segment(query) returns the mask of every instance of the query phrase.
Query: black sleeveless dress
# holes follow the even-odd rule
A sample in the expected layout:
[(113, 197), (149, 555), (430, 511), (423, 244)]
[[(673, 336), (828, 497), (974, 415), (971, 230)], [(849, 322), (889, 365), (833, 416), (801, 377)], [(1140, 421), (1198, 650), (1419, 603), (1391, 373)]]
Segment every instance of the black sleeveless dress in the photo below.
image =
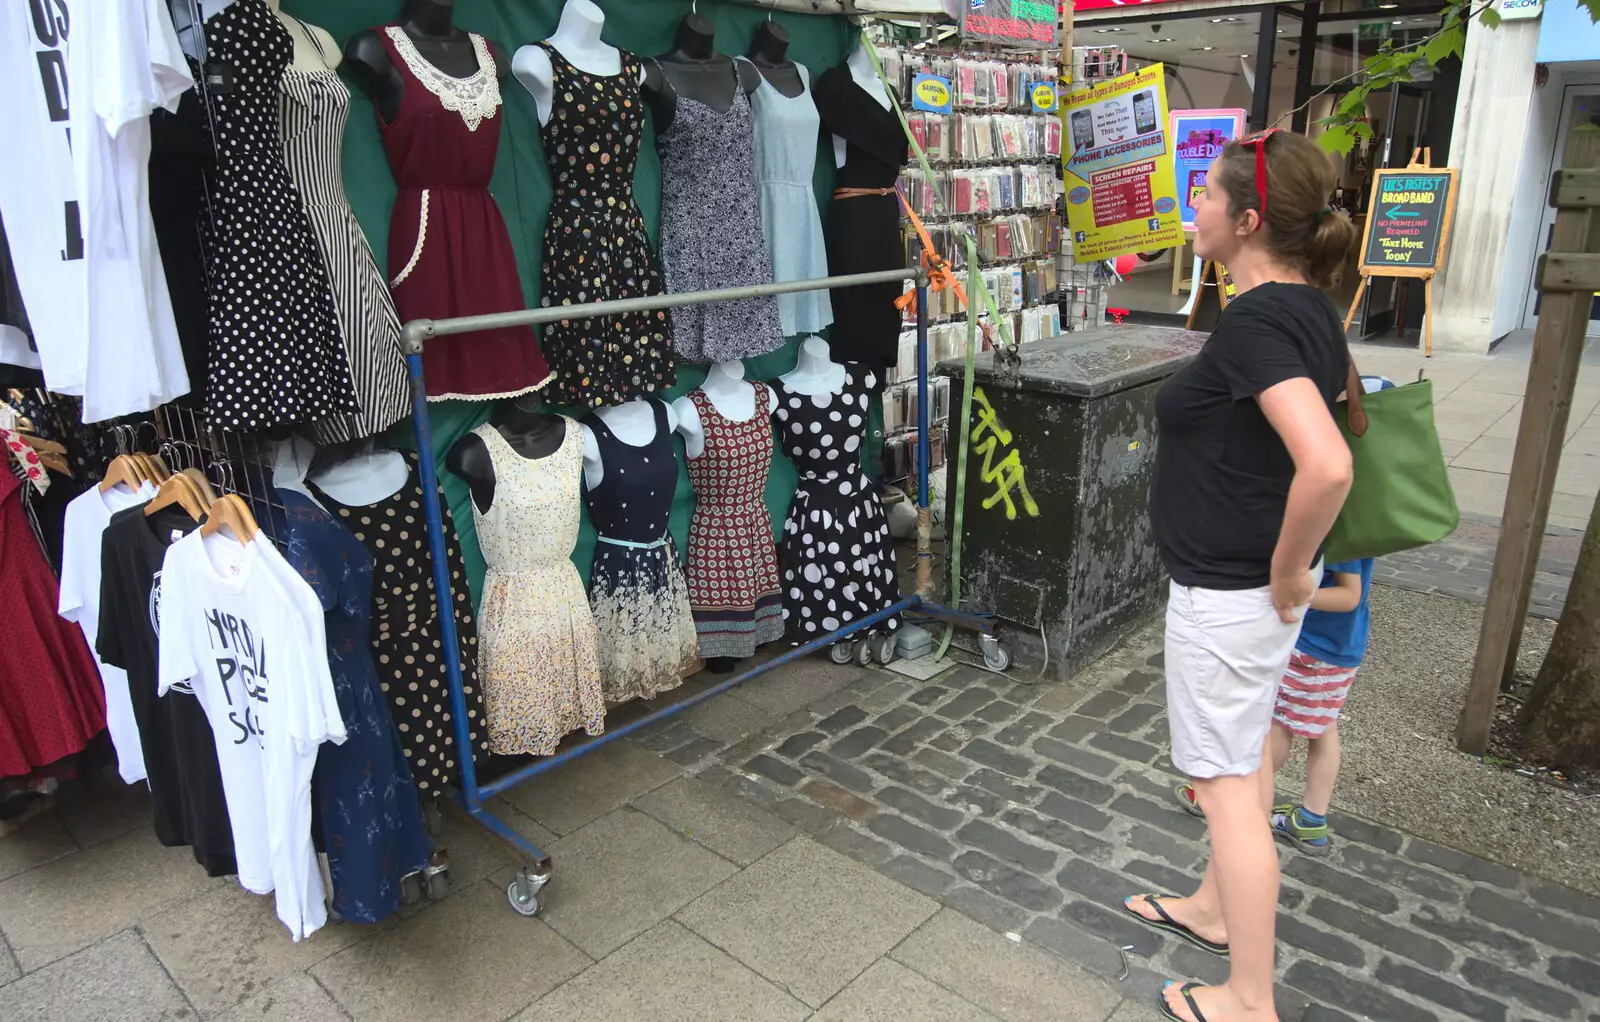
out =
[[(552, 110), (540, 133), (554, 190), (544, 239), (541, 305), (548, 307), (663, 294), (662, 277), (633, 194), (634, 170), (643, 136), (644, 110), (639, 90), (640, 64), (632, 54), (621, 51), (621, 72), (614, 76), (591, 75), (571, 65), (554, 47), (539, 43), (549, 56), (553, 71)], [(658, 310), (555, 323), (543, 327), (542, 350), (556, 377), (547, 394), (553, 403), (590, 407), (613, 405), (672, 386), (677, 376), (667, 311)]]
[(597, 535), (588, 596), (597, 628), (601, 680), (606, 701), (613, 704), (675, 688), (698, 660), (698, 641), (682, 565), (667, 527), (679, 472), (675, 448), (662, 402), (650, 401), (656, 431), (649, 443), (639, 448), (619, 440), (596, 414), (583, 421), (592, 432), (601, 456), (602, 481), (585, 493), (585, 504)]
[(292, 61), (293, 39), (264, 0), (236, 0), (206, 23), (208, 54), (233, 71), (230, 89), (213, 94), (217, 157), (210, 176), (210, 205), (201, 218), (209, 245), (209, 358), (205, 405), (214, 426), (247, 432), (359, 411), (341, 338), (324, 258), (287, 169), (279, 117), (279, 82)]

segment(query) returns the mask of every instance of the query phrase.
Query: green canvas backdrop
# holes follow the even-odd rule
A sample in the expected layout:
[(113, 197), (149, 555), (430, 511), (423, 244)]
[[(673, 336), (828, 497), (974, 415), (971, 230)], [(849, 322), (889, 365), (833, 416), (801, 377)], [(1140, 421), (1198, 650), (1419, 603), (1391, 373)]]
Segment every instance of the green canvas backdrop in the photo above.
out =
[[(543, 155), (535, 104), (510, 74), (502, 81), (503, 109), (499, 154), (490, 188), (507, 222), (527, 303), (538, 304), (543, 231), (552, 190)], [(384, 273), (389, 217), (396, 190), (379, 138), (373, 107), (357, 89), (354, 96), (343, 158), (343, 175), (350, 202)], [(482, 34), (508, 55), (523, 45), (547, 38), (556, 27), (562, 6), (561, 0), (458, 0), (454, 18), (457, 26)], [(691, 10), (686, 0), (595, 0), (606, 14), (604, 41), (642, 56), (668, 51), (679, 20)], [(842, 61), (855, 41), (857, 31), (843, 17), (772, 13), (790, 35), (789, 58), (807, 66), (813, 78)], [(396, 21), (402, 0), (283, 0), (283, 10), (329, 31), (341, 43), (358, 30)], [(705, 0), (697, 8), (716, 23), (717, 50), (731, 54), (744, 54), (756, 29), (769, 13), (751, 7)], [(480, 595), (484, 564), (475, 536), (470, 500), (465, 484), (441, 469), (442, 484), (461, 539), (474, 598)], [(488, 420), (489, 403), (447, 402), (429, 407), (436, 455), (440, 457), (461, 435)], [(648, 125), (635, 176), (636, 195), (653, 243), (658, 239), (660, 169), (652, 126)], [(777, 531), (796, 487), (796, 472), (777, 452), (764, 496)], [(694, 502), (678, 439), (680, 474), (669, 525), (680, 552), (684, 550)], [(794, 367), (799, 339), (790, 337), (783, 349), (745, 362), (748, 379), (770, 380)], [(819, 145), (814, 185), (824, 217), (828, 216), (834, 172), (831, 146)], [(586, 514), (573, 560), (587, 583), (596, 535)], [(863, 462), (874, 467), (881, 456), (881, 406), (875, 400)], [(705, 367), (683, 364), (669, 400), (701, 384)], [(414, 444), (409, 418), (390, 432), (389, 440), (398, 447)]]

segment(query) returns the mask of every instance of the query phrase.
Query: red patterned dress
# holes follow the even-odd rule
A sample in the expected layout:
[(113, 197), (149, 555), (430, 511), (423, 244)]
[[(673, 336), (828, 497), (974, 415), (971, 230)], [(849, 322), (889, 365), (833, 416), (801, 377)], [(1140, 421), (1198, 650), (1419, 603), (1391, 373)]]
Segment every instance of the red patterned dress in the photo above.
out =
[(0, 604), (6, 608), (7, 621), (4, 640), (0, 642), (0, 777), (20, 777), (81, 751), (105, 726), (104, 691), (81, 630), (57, 616), (58, 583), (40, 548), (16, 492), (20, 485), (5, 463), (10, 457), (0, 448)]
[(783, 615), (774, 536), (763, 496), (773, 453), (773, 438), (766, 410), (770, 405), (768, 387), (755, 382), (755, 411), (747, 421), (735, 422), (724, 417), (701, 389), (688, 393), (699, 415), (704, 435), (704, 449), (700, 457), (688, 461), (688, 471), (697, 502), (689, 532), (687, 572), (689, 595), (702, 657), (748, 658), (759, 646), (783, 635)]

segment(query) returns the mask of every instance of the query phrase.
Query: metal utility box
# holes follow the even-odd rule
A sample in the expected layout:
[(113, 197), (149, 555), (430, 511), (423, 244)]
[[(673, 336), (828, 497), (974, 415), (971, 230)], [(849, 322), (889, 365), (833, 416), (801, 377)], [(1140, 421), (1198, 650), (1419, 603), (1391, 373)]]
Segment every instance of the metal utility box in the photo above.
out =
[[(1048, 673), (1060, 679), (1071, 675), (1137, 628), (1163, 601), (1167, 576), (1155, 549), (1147, 513), (1156, 434), (1155, 395), (1161, 384), (1200, 351), (1205, 335), (1178, 329), (1127, 325), (1096, 328), (1023, 346), (1020, 364), (1004, 364), (993, 352), (978, 355), (971, 409), (962, 528), (960, 605), (963, 609), (992, 612), (1009, 625), (1002, 640), (1017, 662), (1036, 667), (1048, 661)], [(940, 362), (936, 372), (952, 378), (945, 532), (954, 535), (962, 360)]]

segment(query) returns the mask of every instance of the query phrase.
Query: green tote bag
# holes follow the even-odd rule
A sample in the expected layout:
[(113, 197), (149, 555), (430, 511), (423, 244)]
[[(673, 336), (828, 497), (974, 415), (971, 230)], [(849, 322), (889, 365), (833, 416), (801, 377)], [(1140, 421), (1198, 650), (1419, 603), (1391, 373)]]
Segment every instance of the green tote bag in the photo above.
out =
[(1346, 400), (1335, 407), (1335, 418), (1352, 452), (1354, 468), (1353, 483), (1345, 503), (1324, 543), (1324, 558), (1331, 563), (1376, 557), (1430, 544), (1451, 535), (1459, 523), (1459, 513), (1435, 424), (1431, 381), (1423, 379), (1411, 384), (1365, 394), (1353, 361), (1349, 369)]

